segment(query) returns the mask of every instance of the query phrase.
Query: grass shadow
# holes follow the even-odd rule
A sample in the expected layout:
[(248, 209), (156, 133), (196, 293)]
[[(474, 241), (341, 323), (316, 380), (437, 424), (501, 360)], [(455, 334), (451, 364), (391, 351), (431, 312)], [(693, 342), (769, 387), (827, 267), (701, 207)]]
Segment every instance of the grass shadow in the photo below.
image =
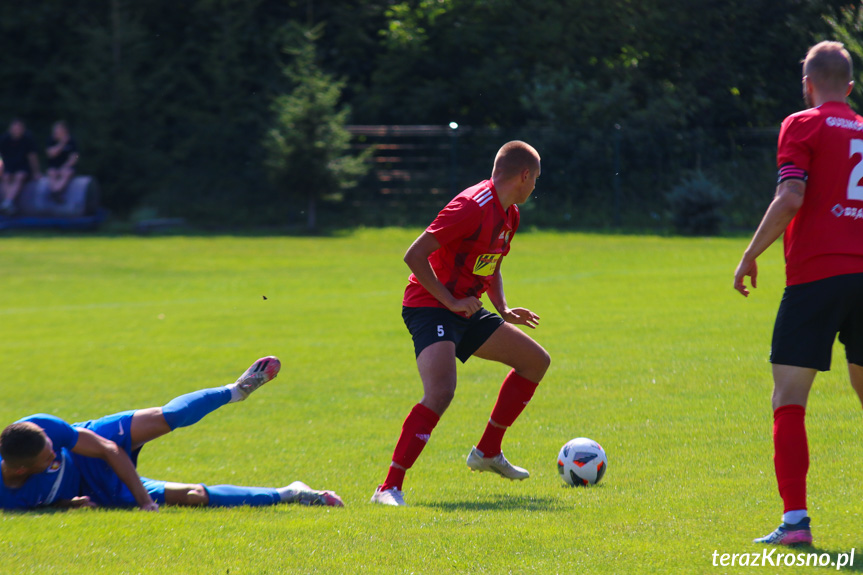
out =
[(569, 507), (558, 499), (547, 497), (503, 495), (499, 494), (479, 500), (463, 501), (439, 501), (427, 504), (417, 504), (419, 506), (451, 512), (468, 511), (564, 511)]

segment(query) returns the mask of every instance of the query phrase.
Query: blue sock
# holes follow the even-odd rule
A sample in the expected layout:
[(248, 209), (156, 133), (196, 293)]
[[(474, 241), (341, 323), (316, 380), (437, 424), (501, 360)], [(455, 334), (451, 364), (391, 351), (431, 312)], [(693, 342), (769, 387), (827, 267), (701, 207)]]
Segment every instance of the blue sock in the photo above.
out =
[(262, 506), (275, 505), (281, 502), (281, 498), (276, 488), (248, 487), (229, 485), (219, 485), (211, 486), (203, 485), (209, 495), (209, 506), (214, 507), (229, 507), (246, 505), (253, 506)]
[(164, 418), (172, 430), (192, 425), (200, 421), (203, 417), (229, 402), (232, 396), (230, 389), (223, 387), (206, 389), (183, 395), (172, 400), (162, 408)]

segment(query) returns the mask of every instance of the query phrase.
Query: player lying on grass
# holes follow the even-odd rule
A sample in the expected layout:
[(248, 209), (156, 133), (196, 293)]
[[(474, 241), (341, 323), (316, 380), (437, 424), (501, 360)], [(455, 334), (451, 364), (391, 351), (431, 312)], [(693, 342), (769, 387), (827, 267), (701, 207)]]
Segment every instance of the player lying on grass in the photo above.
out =
[[(403, 300), (403, 319), (413, 338), (417, 364), (424, 391), (423, 397), (405, 419), (385, 481), (374, 493), (371, 502), (388, 505), (404, 505), (402, 486), (406, 471), (415, 462), (454, 395), (456, 387), (456, 358), (463, 362), (472, 356), (501, 363), (512, 368), (504, 380), (483, 436), (469, 454), (466, 463), (472, 470), (493, 472), (509, 479), (526, 479), (530, 472), (508, 462), (500, 449), (506, 431), (526, 407), (550, 364), (549, 354), (539, 344), (513, 324), (536, 328), (540, 317), (526, 308), (509, 308), (504, 294), (501, 264), (519, 224), (518, 204), (525, 202), (532, 193), (541, 170), (539, 153), (531, 146), (518, 140), (504, 144), (495, 157), (491, 178), (469, 188), (454, 198), (409, 248), (404, 258), (412, 272)], [(479, 298), (486, 292), (499, 315), (484, 310)]]
[(282, 488), (244, 487), (229, 485), (180, 484), (138, 477), (136, 466), (139, 453), (145, 444), (178, 428), (192, 425), (225, 404), (241, 401), (278, 374), (280, 363), (274, 356), (257, 360), (234, 384), (198, 391), (178, 397), (162, 407), (127, 411), (82, 423), (70, 424), (56, 417), (43, 414), (29, 416), (7, 427), (0, 435), (0, 468), (2, 475), (0, 486), (0, 509), (23, 510), (47, 506), (71, 508), (90, 507), (138, 507), (143, 510), (157, 511), (160, 504), (192, 506), (260, 506), (294, 502), (309, 505), (343, 506), (342, 500), (333, 492), (313, 490), (299, 481)]

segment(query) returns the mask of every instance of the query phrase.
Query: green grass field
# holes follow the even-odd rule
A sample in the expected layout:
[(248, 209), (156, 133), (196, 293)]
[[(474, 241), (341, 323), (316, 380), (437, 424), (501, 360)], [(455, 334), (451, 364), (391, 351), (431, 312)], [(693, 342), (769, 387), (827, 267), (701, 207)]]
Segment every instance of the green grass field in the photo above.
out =
[[(698, 239), (546, 233), (520, 233), (503, 269), (509, 304), (534, 309), (543, 319), (534, 335), (552, 355), (552, 366), (529, 408), (508, 434), (503, 447), (510, 460), (531, 470), (532, 478), (518, 484), (468, 470), (463, 460), (480, 436), (507, 368), (474, 359), (461, 368), (457, 396), (404, 485), (409, 508), (383, 508), (367, 502), (383, 478), (403, 418), (422, 394), (409, 337), (400, 318), (400, 300), (408, 273), (401, 256), (419, 230), (363, 230), (337, 237), (0, 238), (0, 423), (45, 411), (75, 422), (127, 409), (159, 405), (184, 392), (233, 381), (256, 357), (273, 353), (283, 360), (281, 375), (242, 404), (231, 405), (143, 449), (138, 471), (145, 476), (176, 481), (281, 486), (299, 478), (314, 487), (334, 489), (346, 500), (346, 508), (163, 509), (157, 514), (115, 510), (0, 514), (0, 573), (610, 573), (749, 573), (751, 568), (714, 567), (712, 554), (762, 552), (749, 541), (776, 528), (781, 510), (772, 467), (769, 350), (772, 323), (784, 282), (781, 250), (776, 245), (760, 260), (760, 286), (747, 301), (732, 289), (732, 273), (747, 239)], [(863, 571), (860, 505), (863, 451), (860, 406), (847, 381), (841, 347), (836, 346), (833, 372), (819, 376), (809, 405), (810, 507), (818, 552), (836, 555), (858, 547), (853, 571)], [(598, 440), (607, 450), (610, 469), (600, 485), (587, 489), (564, 488), (556, 472), (556, 455), (563, 442), (580, 435)], [(796, 573), (808, 570), (779, 566), (759, 571)]]

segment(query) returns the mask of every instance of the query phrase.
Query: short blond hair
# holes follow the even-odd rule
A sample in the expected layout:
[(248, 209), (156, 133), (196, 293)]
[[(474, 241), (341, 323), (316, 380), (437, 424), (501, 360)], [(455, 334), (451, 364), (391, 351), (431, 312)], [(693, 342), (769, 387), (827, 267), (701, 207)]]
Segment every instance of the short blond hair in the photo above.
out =
[(834, 92), (841, 92), (846, 90), (853, 77), (853, 67), (850, 55), (842, 43), (833, 41), (823, 41), (811, 47), (803, 61), (803, 72), (813, 83), (819, 89)]
[(517, 140), (513, 140), (503, 145), (497, 153), (494, 161), (493, 176), (504, 179), (508, 179), (518, 175), (527, 168), (532, 173), (538, 171), (540, 166), (540, 157), (537, 151), (531, 146), (525, 142)]

